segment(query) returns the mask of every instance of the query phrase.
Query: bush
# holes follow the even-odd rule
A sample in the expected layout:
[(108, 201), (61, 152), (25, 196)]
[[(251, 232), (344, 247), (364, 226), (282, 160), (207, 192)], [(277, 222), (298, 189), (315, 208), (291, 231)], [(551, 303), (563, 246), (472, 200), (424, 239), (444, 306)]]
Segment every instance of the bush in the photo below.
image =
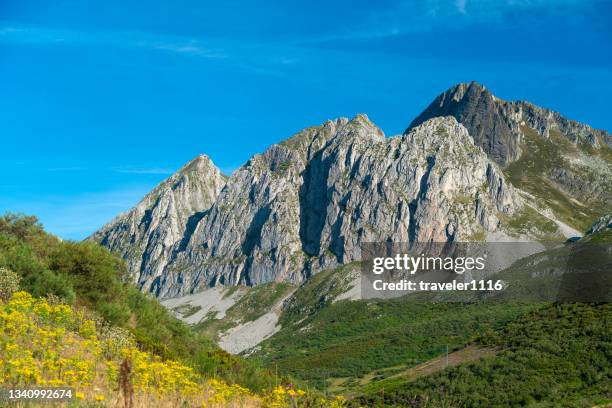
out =
[(111, 303), (122, 297), (124, 293), (122, 279), (126, 274), (126, 268), (122, 260), (114, 256), (105, 248), (93, 242), (62, 242), (50, 255), (49, 268), (59, 275), (70, 276), (75, 290), (79, 293), (79, 297), (91, 305), (98, 305), (102, 303)]
[(62, 276), (46, 269), (31, 279), (28, 289), (34, 296), (43, 297), (50, 295), (54, 295), (60, 298), (66, 303), (71, 304), (75, 302), (76, 298), (76, 294), (71, 281), (68, 276)]
[(21, 277), (21, 288), (37, 297), (49, 299), (52, 304), (64, 302), (91, 310), (91, 320), (101, 319), (118, 331), (111, 336), (124, 337), (121, 333), (131, 333), (140, 348), (162, 357), (180, 361), (195, 368), (199, 373), (210, 374), (257, 389), (267, 387), (276, 381), (270, 372), (253, 363), (248, 362), (222, 351), (209, 339), (195, 332), (189, 327), (174, 317), (153, 297), (144, 294), (126, 281), (127, 272), (124, 261), (95, 242), (64, 242), (44, 232), (36, 217), (8, 214), (0, 218), (0, 267), (6, 267)]
[(20, 276), (11, 270), (4, 267), (0, 267), (0, 301), (7, 302), (11, 298), (13, 294), (19, 290), (20, 280), (21, 280)]

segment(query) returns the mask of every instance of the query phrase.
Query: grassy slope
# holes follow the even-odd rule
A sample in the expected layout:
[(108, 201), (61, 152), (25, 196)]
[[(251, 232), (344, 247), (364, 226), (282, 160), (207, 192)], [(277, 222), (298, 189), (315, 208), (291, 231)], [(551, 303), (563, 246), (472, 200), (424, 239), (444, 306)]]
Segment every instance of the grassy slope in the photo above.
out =
[(38, 297), (54, 295), (69, 303), (85, 307), (93, 311), (110, 324), (126, 328), (132, 332), (141, 348), (165, 358), (178, 360), (197, 369), (200, 373), (219, 376), (230, 382), (237, 382), (254, 389), (261, 389), (275, 383), (274, 375), (255, 364), (233, 356), (220, 349), (206, 336), (196, 333), (169, 313), (156, 299), (143, 294), (134, 287), (121, 281), (126, 273), (123, 262), (104, 248), (93, 242), (63, 242), (45, 232), (34, 217), (9, 215), (0, 217), (0, 266), (5, 266), (22, 276), (21, 288)]
[[(511, 183), (536, 197), (538, 203), (551, 208), (557, 218), (579, 230), (585, 230), (598, 217), (610, 211), (610, 203), (587, 203), (584, 207), (572, 198), (582, 199), (579, 197), (572, 197), (559, 186), (549, 179), (550, 172), (557, 167), (567, 169), (571, 167), (566, 156), (576, 156), (584, 153), (597, 155), (608, 163), (612, 164), (612, 156), (607, 148), (603, 148), (594, 152), (592, 148), (584, 146), (577, 147), (559, 133), (552, 131), (549, 139), (544, 138), (528, 127), (522, 127), (525, 136), (520, 159), (510, 164), (504, 171)], [(582, 175), (585, 181), (589, 179), (590, 175), (586, 172)], [(574, 171), (579, 171), (574, 166)]]
[[(482, 335), (467, 349), (494, 350), (499, 352), (480, 361), (432, 374), (430, 365), (437, 365), (436, 371), (443, 371), (443, 366), (432, 360), (422, 365), (430, 376), (418, 379), (423, 373), (414, 369), (382, 379), (377, 379), (354, 390), (364, 394), (360, 402), (376, 406), (386, 404), (390, 405), (429, 406), (514, 406), (522, 405), (559, 406), (561, 401), (568, 406), (581, 406), (612, 401), (612, 394), (608, 391), (612, 372), (609, 368), (612, 361), (612, 306), (608, 303), (591, 304), (579, 303), (554, 304), (543, 302), (557, 299), (561, 296), (567, 299), (603, 300), (610, 298), (609, 254), (601, 244), (610, 244), (609, 229), (605, 229), (576, 243), (556, 248), (521, 259), (509, 268), (498, 273), (495, 278), (502, 279), (511, 286), (499, 295), (500, 298), (529, 300), (533, 302), (534, 311), (506, 325), (503, 329), (490, 331)], [(578, 276), (558, 275), (571, 264), (575, 268), (576, 262), (586, 267), (579, 270)], [(594, 272), (596, 276), (585, 277), (584, 272)], [(567, 292), (567, 284), (578, 291)]]
[(590, 406), (612, 402), (612, 340), (610, 328), (612, 324), (612, 305), (560, 304), (537, 310), (499, 330), (492, 331), (480, 337), (477, 343), (484, 346), (497, 348), (502, 351), (495, 356), (482, 358), (478, 361), (446, 369), (435, 374), (412, 381), (408, 378), (400, 377), (378, 382), (362, 389), (365, 394), (358, 402), (370, 406), (413, 406), (418, 407), (461, 406), (468, 407), (549, 406)]
[[(345, 268), (316, 275), (299, 289), (281, 317), (283, 329), (262, 344), (257, 356), (270, 366), (275, 365), (280, 371), (307, 380), (313, 385), (329, 391), (354, 393), (364, 389), (372, 395), (391, 384), (406, 384), (406, 374), (417, 372), (420, 377), (425, 370), (418, 370), (421, 365), (443, 355), (447, 344), (450, 351), (458, 350), (461, 355), (464, 346), (479, 338), (487, 350), (500, 349), (500, 345), (482, 340), (486, 333), (495, 332), (525, 315), (548, 305), (545, 301), (557, 299), (559, 295), (559, 278), (554, 271), (566, 269), (569, 257), (579, 253), (572, 249), (577, 243), (530, 256), (497, 275), (512, 287), (499, 295), (500, 301), (474, 301), (470, 303), (432, 303), (398, 299), (390, 301), (345, 301), (333, 302), (334, 297), (344, 290)], [(549, 320), (538, 324), (554, 325), (551, 315), (546, 313), (532, 314), (530, 318)], [(609, 231), (605, 230), (580, 242), (586, 242), (594, 238), (605, 243)], [(592, 323), (604, 325), (607, 318), (605, 314), (596, 317)], [(524, 299), (529, 303), (518, 303), (515, 299)], [(396, 390), (386, 391), (391, 396)]]
[(566, 239), (558, 230), (557, 224), (534, 209), (528, 206), (524, 206), (519, 212), (510, 217), (503, 215), (501, 216), (509, 232), (519, 236), (531, 236), (538, 241), (549, 242), (562, 242)]
[(499, 327), (532, 309), (532, 305), (500, 303), (483, 307), (483, 303), (436, 303), (416, 302), (400, 299), (385, 301), (373, 300), (332, 302), (334, 297), (322, 288), (336, 288), (335, 281), (342, 278), (342, 270), (323, 272), (307, 282), (296, 294), (294, 301), (281, 315), (282, 329), (260, 345), (260, 349), (254, 356), (269, 366), (276, 366), (280, 372), (308, 381), (312, 385), (322, 389), (331, 384), (348, 388), (356, 384), (360, 378), (376, 370), (394, 367), (379, 374), (383, 377), (407, 369), (442, 353), (447, 344), (451, 350), (462, 347), (484, 332), (492, 328)]

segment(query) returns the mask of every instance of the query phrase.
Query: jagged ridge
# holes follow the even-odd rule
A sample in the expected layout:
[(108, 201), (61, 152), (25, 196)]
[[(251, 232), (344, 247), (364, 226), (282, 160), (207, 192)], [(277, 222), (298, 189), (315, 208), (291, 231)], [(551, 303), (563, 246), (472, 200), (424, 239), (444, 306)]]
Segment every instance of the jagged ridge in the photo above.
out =
[(206, 155), (200, 155), (185, 165), (175, 174), (161, 183), (128, 212), (121, 214), (90, 237), (119, 254), (126, 260), (133, 279), (144, 291), (148, 291), (155, 280), (162, 274), (174, 251), (184, 247), (198, 222), (202, 219), (222, 189), (226, 179)]
[(452, 118), (434, 118), (406, 135), (388, 138), (363, 114), (351, 120), (341, 119), (308, 129), (254, 157), (231, 177), (205, 217), (199, 222), (185, 250), (177, 253), (151, 288), (158, 296), (167, 297), (196, 291), (210, 285), (259, 284), (272, 281), (300, 282), (319, 270), (360, 259), (360, 243), (372, 241), (442, 241), (462, 239), (496, 230), (499, 225), (498, 213), (510, 213), (520, 206), (521, 199), (504, 179), (501, 172), (473, 142), (465, 128)]
[[(131, 211), (117, 218), (91, 237), (126, 257), (135, 280), (143, 289), (165, 298), (198, 291), (208, 286), (245, 284), (254, 285), (272, 281), (301, 282), (321, 270), (360, 259), (360, 243), (371, 241), (441, 241), (483, 239), (500, 229), (523, 204), (523, 198), (506, 179), (501, 168), (520, 159), (525, 132), (531, 129), (545, 139), (560, 133), (570, 143), (587, 143), (590, 149), (605, 150), (610, 142), (610, 135), (525, 102), (504, 102), (477, 84), (459, 84), (438, 97), (411, 125), (403, 135), (388, 138), (363, 114), (350, 120), (342, 118), (309, 128), (255, 156), (226, 180), (207, 157), (198, 158), (159, 186)], [(561, 175), (553, 165), (545, 177), (570, 180), (579, 173), (569, 165)], [(609, 171), (609, 162), (598, 160), (593, 174)], [(512, 177), (522, 181), (523, 173), (511, 170)], [(608, 191), (591, 182), (596, 193)]]

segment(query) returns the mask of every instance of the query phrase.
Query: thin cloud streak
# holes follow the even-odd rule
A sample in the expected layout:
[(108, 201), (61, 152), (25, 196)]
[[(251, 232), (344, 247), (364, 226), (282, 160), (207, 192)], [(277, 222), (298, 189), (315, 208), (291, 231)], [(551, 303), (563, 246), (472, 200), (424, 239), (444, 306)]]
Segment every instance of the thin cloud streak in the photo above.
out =
[(502, 21), (510, 13), (518, 11), (534, 10), (540, 8), (549, 7), (556, 13), (567, 15), (572, 15), (572, 7), (583, 7), (594, 1), (566, 0), (459, 0), (449, 1), (430, 0), (418, 3), (411, 1), (404, 1), (370, 16), (360, 27), (342, 30), (338, 32), (314, 38), (305, 42), (305, 44), (333, 41), (366, 40), (373, 40), (397, 37), (417, 33), (429, 32), (439, 28), (458, 28), (486, 24), (494, 24)]
[(41, 27), (25, 27), (5, 26), (0, 29), (0, 42), (24, 44), (81, 44), (114, 46), (142, 48), (172, 53), (192, 55), (204, 58), (218, 59), (227, 58), (226, 54), (218, 50), (203, 46), (200, 41), (192, 39), (173, 36), (159, 36), (154, 34), (141, 32), (94, 32), (59, 30)]
[(112, 170), (118, 173), (131, 174), (154, 175), (172, 175), (175, 171), (171, 169), (163, 168), (113, 168)]

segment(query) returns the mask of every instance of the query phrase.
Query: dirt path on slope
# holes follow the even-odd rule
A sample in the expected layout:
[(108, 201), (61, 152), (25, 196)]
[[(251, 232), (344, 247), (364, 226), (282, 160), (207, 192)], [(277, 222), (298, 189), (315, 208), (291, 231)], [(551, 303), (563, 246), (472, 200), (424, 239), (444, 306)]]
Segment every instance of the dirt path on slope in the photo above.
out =
[[(447, 367), (453, 367), (463, 363), (475, 361), (483, 357), (495, 356), (499, 350), (492, 348), (486, 348), (474, 346), (472, 345), (448, 354), (448, 366), (447, 364), (446, 355), (443, 355), (411, 368), (399, 373), (392, 375), (386, 378), (393, 378), (402, 377), (408, 380), (412, 380), (422, 376), (428, 375), (436, 372), (442, 370)], [(362, 381), (368, 377), (367, 374), (362, 380)], [(361, 382), (361, 384), (366, 384), (367, 383)]]

